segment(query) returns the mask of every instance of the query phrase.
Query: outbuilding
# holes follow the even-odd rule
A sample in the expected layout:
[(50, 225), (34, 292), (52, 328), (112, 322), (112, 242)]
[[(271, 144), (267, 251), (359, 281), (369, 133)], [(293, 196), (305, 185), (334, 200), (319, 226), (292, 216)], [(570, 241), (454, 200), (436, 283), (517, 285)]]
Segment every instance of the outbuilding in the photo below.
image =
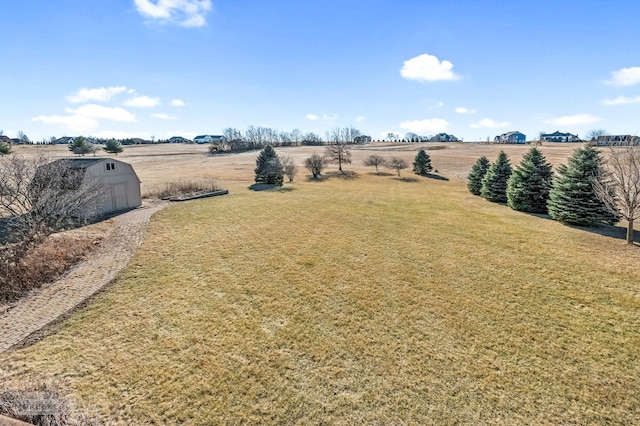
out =
[(100, 203), (97, 207), (97, 215), (105, 215), (114, 212), (131, 209), (141, 206), (142, 202), (140, 180), (132, 166), (129, 164), (115, 159), (105, 158), (69, 158), (56, 160), (52, 163), (61, 162), (67, 167), (76, 170), (82, 170), (82, 179), (95, 179), (99, 181), (104, 188)]

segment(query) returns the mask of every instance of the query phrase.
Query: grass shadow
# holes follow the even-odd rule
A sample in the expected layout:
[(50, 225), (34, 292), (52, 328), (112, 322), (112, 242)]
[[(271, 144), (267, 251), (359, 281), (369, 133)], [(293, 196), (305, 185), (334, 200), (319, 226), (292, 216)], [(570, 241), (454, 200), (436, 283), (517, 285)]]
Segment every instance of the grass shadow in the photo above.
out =
[(449, 181), (449, 178), (442, 176), (430, 173), (426, 173), (428, 174), (422, 175), (423, 176), (432, 179), (436, 180)]
[(357, 173), (352, 171), (336, 171), (334, 172), (330, 172), (326, 174), (326, 178), (337, 178), (347, 180), (353, 180), (358, 178), (359, 177)]
[(419, 181), (419, 179), (412, 177), (397, 177), (397, 176), (392, 179), (396, 180), (410, 183), (414, 183)]
[(368, 175), (373, 176), (391, 176), (395, 175), (393, 173), (381, 172), (369, 172)]
[[(601, 225), (581, 226), (571, 225), (567, 225), (568, 227), (596, 234), (621, 240), (626, 242), (627, 232), (626, 226), (614, 225), (607, 225), (603, 224)], [(634, 239), (634, 246), (639, 247), (640, 243), (635, 241), (640, 241), (640, 231), (635, 230), (633, 235)]]
[(281, 186), (283, 185), (272, 184), (256, 183), (249, 186), (248, 189), (252, 191), (257, 191), (255, 192), (261, 191), (278, 190), (283, 187)]
[[(616, 225), (609, 225), (603, 224), (586, 226), (582, 226), (567, 224), (563, 224), (570, 228), (600, 235), (626, 241), (626, 236), (627, 230), (626, 226)], [(520, 212), (530, 216), (551, 221), (555, 220), (548, 214), (542, 213)], [(634, 246), (640, 247), (640, 230), (634, 230)], [(507, 208), (507, 203), (497, 203), (506, 206)]]

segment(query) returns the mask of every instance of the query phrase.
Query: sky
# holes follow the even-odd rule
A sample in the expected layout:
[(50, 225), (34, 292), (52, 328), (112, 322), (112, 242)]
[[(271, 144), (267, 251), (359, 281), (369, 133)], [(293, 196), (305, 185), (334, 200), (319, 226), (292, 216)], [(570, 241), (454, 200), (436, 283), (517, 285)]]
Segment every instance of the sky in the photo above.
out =
[(611, 134), (640, 134), (640, 33), (637, 29), (640, 3), (634, 0), (546, 0), (528, 1), (478, 0), (25, 0), (0, 2), (2, 29), (0, 40), (0, 127), (9, 138), (21, 131), (35, 141), (56, 136), (136, 137), (162, 139), (174, 136), (193, 137), (199, 134), (221, 134), (224, 128), (271, 127), (285, 132), (296, 128), (323, 136), (331, 128), (352, 126), (377, 140), (389, 133), (431, 135), (445, 131), (467, 141), (485, 140), (509, 131), (522, 131), (530, 141), (543, 132), (563, 131), (583, 136), (591, 130), (604, 129)]

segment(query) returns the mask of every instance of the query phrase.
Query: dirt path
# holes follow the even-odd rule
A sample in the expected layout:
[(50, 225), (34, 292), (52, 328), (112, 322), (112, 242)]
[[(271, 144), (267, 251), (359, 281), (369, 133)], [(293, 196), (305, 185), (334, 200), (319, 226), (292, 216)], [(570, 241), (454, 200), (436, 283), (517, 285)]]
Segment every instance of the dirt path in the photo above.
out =
[(143, 240), (148, 222), (153, 214), (167, 206), (167, 202), (157, 202), (152, 204), (146, 204), (139, 208), (114, 217), (115, 224), (114, 228), (102, 245), (85, 261), (75, 267), (61, 279), (31, 294), (15, 303), (4, 313), (0, 312), (0, 353), (18, 346), (45, 327), (53, 323), (70, 312), (109, 283), (121, 269), (125, 267)]

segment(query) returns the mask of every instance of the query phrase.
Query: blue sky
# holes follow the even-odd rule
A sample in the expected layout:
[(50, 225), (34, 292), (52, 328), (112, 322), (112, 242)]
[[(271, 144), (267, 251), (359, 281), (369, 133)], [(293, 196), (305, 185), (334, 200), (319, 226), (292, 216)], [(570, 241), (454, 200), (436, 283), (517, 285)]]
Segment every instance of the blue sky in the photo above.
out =
[(584, 135), (589, 130), (602, 128), (613, 134), (640, 134), (640, 34), (637, 29), (640, 2), (613, 0), (466, 1), (346, 0), (26, 0), (1, 2), (2, 32), (0, 39), (0, 128), (11, 138), (21, 129), (33, 140), (66, 135), (167, 138), (174, 135), (219, 134), (226, 127), (264, 126), (289, 131), (296, 128), (321, 134), (334, 127), (353, 126), (377, 139), (389, 132), (428, 135), (446, 131), (471, 142), (516, 129), (533, 139), (542, 131), (567, 131)]

